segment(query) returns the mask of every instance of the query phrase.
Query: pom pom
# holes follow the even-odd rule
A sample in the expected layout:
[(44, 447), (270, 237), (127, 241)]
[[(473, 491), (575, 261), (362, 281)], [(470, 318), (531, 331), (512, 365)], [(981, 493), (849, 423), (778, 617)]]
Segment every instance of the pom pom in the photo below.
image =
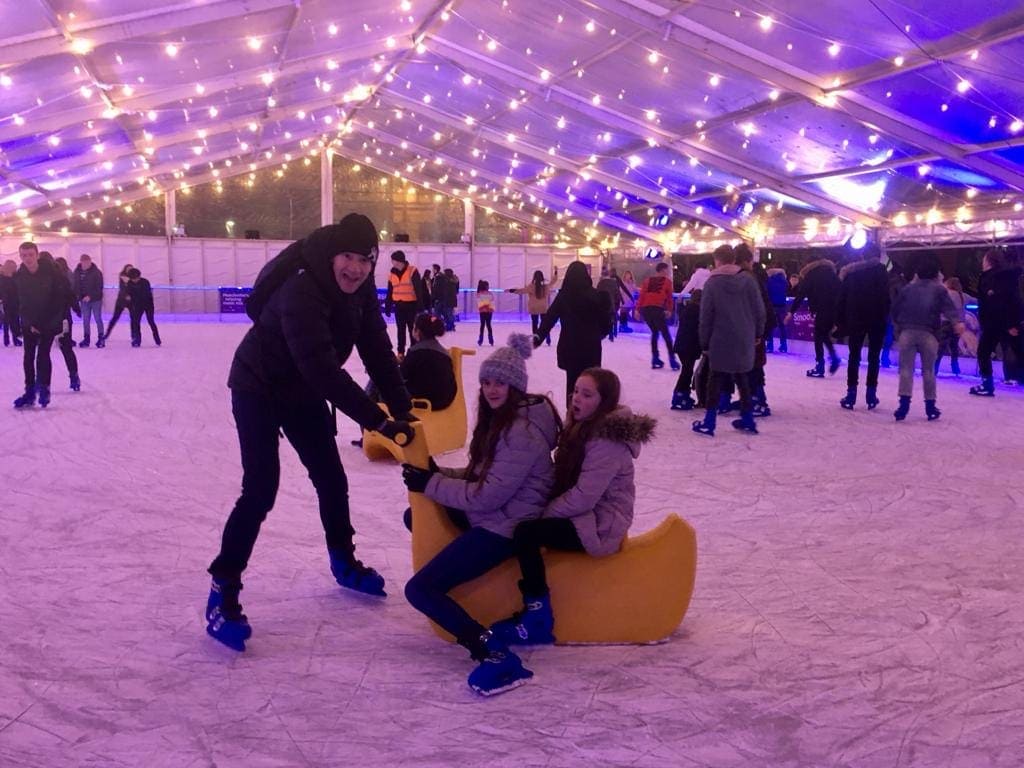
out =
[(508, 336), (507, 345), (515, 351), (525, 360), (531, 357), (533, 349), (533, 336), (520, 333), (513, 333)]

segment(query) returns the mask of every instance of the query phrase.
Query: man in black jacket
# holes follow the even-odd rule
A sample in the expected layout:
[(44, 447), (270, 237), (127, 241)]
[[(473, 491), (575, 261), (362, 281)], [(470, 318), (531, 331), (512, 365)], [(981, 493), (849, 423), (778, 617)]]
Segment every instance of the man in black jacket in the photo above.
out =
[(1012, 352), (1018, 361), (1024, 360), (1024, 304), (1021, 287), (1021, 269), (1008, 263), (1004, 252), (994, 248), (986, 252), (983, 258), (983, 270), (978, 283), (979, 318), (981, 331), (978, 347), (978, 365), (982, 380), (981, 386), (970, 387), (970, 394), (991, 397), (995, 393), (993, 375), (992, 355), (999, 344)]
[(829, 373), (834, 374), (840, 366), (841, 362), (835, 351), (831, 336), (836, 319), (836, 308), (840, 286), (834, 263), (828, 259), (824, 258), (810, 262), (801, 269), (800, 277), (791, 306), (784, 320), (787, 325), (806, 298), (814, 318), (814, 347), (816, 359), (816, 367), (807, 371), (807, 377), (824, 378), (824, 351), (827, 347), (830, 357)]
[(22, 263), (14, 277), (24, 338), (24, 359), (25, 393), (14, 401), (14, 408), (21, 408), (33, 405), (38, 397), (40, 407), (46, 407), (50, 401), (50, 387), (52, 370), (50, 352), (54, 339), (61, 329), (67, 285), (51, 263), (40, 261), (38, 247), (29, 241), (19, 245), (19, 255)]
[(877, 389), (880, 360), (890, 309), (889, 276), (881, 261), (881, 249), (875, 245), (868, 245), (861, 260), (845, 266), (841, 272), (841, 285), (837, 308), (837, 317), (841, 335), (848, 335), (849, 355), (847, 377), (847, 395), (839, 402), (844, 409), (853, 409), (856, 402), (861, 354), (865, 339), (868, 343), (868, 363), (865, 400), (869, 410), (878, 406)]
[(14, 276), (17, 270), (17, 266), (13, 260), (8, 259), (0, 267), (0, 301), (3, 305), (3, 332), (4, 346), (10, 346), (13, 336), (13, 342), (16, 347), (22, 346), (22, 335), (16, 286), (14, 280)]
[(141, 272), (138, 268), (132, 267), (127, 274), (129, 278), (125, 289), (129, 300), (128, 304), (130, 316), (131, 339), (131, 347), (141, 347), (141, 319), (145, 314), (155, 345), (161, 346), (161, 338), (154, 317), (154, 300), (150, 282), (141, 276)]
[[(317, 492), (332, 573), (341, 586), (384, 597), (384, 578), (355, 558), (346, 477), (337, 448), (329, 402), (366, 429), (377, 430), (391, 439), (410, 438), (411, 401), (400, 376), (371, 277), (378, 250), (377, 230), (367, 217), (351, 213), (338, 224), (322, 227), (286, 249), (263, 269), (254, 284), (253, 295), (266, 295), (263, 305), (246, 307), (255, 321), (235, 353), (228, 381), (241, 450), (243, 472), (242, 492), (225, 526), (220, 552), (208, 569), (214, 579), (206, 612), (209, 635), (240, 651), (252, 633), (238, 601), (242, 578), (262, 523), (275, 501), (280, 475), (278, 448), (281, 433), (294, 446)], [(396, 420), (392, 422), (341, 367), (355, 348)], [(267, 296), (266, 286), (275, 286)]]
[(74, 281), (76, 289), (76, 297), (79, 302), (82, 313), (83, 333), (83, 339), (79, 347), (90, 347), (91, 325), (91, 320), (94, 316), (97, 329), (97, 348), (102, 348), (104, 344), (104, 330), (102, 317), (103, 276), (101, 271), (92, 261), (88, 254), (81, 254), (80, 263), (74, 271)]

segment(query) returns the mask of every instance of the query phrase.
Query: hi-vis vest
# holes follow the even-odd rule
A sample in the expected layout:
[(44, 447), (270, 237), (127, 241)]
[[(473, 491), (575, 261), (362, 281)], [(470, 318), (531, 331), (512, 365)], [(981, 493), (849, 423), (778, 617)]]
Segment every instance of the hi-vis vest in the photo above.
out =
[(413, 275), (415, 268), (410, 264), (400, 277), (393, 272), (389, 272), (389, 282), (392, 289), (392, 300), (395, 302), (416, 302), (418, 300), (413, 282)]

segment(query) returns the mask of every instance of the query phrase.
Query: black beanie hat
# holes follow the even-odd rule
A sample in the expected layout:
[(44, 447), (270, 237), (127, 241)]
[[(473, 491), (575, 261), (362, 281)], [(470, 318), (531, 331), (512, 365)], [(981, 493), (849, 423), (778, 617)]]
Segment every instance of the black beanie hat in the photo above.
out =
[(328, 225), (315, 230), (305, 238), (304, 249), (308, 256), (313, 254), (330, 259), (340, 253), (356, 253), (369, 257), (375, 262), (378, 255), (378, 234), (375, 226), (369, 218), (362, 214), (350, 213), (336, 224)]
[(391, 253), (390, 258), (394, 261), (402, 262), (403, 263), (407, 263), (407, 258), (405, 253), (401, 250), (397, 250)]

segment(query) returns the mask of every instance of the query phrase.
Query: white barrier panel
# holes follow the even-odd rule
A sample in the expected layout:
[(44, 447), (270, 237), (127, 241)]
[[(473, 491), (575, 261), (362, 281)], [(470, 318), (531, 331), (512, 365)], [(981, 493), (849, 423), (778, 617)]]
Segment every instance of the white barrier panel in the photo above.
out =
[[(113, 307), (118, 274), (126, 263), (138, 268), (153, 286), (156, 312), (211, 313), (219, 312), (219, 287), (250, 286), (263, 265), (287, 246), (290, 241), (150, 237), (81, 233), (59, 236), (43, 232), (35, 240), (40, 249), (66, 259), (73, 270), (78, 265), (81, 254), (88, 253), (104, 275), (105, 292), (104, 305), (109, 312)], [(578, 258), (591, 265), (595, 283), (598, 276), (600, 255), (578, 256), (575, 248), (558, 248), (549, 244), (484, 244), (473, 247), (460, 243), (382, 243), (374, 280), (378, 287), (386, 287), (392, 252), (401, 249), (421, 272), (435, 263), (453, 270), (460, 280), (460, 287), (471, 291), (462, 294), (460, 310), (474, 314), (477, 307), (472, 295), (479, 279), (488, 279), (493, 289), (523, 288), (530, 280), (535, 269), (540, 269), (548, 278), (556, 264), (562, 276), (567, 265)], [(525, 300), (519, 296), (498, 292), (498, 312), (525, 312)], [(8, 235), (0, 236), (0, 261), (11, 259), (18, 263), (17, 248), (23, 238)]]

